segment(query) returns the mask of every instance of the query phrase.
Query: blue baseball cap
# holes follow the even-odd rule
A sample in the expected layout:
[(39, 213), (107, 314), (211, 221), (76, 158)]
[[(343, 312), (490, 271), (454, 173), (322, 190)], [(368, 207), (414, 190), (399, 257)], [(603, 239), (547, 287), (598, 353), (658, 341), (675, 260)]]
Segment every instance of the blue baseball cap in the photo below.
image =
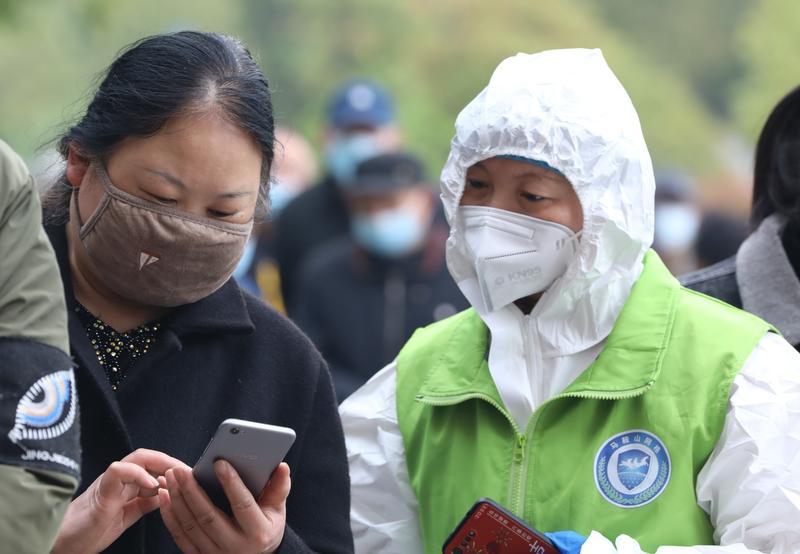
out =
[(328, 119), (331, 126), (338, 129), (361, 126), (370, 127), (379, 127), (394, 121), (394, 109), (393, 100), (386, 90), (376, 83), (365, 79), (356, 79), (346, 83), (333, 94), (328, 105)]

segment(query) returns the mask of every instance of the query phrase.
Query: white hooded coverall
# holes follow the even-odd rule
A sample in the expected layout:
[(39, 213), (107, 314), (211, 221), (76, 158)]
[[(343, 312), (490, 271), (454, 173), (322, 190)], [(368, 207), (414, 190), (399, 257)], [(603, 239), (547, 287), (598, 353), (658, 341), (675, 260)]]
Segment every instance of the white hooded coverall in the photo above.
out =
[[(599, 50), (574, 49), (515, 55), (499, 64), (488, 85), (458, 116), (451, 152), (441, 176), (442, 198), (451, 229), (447, 245), (447, 264), (457, 284), (491, 331), (488, 367), (508, 413), (524, 428), (535, 408), (562, 391), (596, 359), (642, 269), (642, 258), (652, 242), (655, 186), (651, 162), (636, 113), (626, 92), (608, 67)], [(800, 553), (800, 355), (782, 338), (769, 332), (758, 344), (733, 382), (724, 428), (715, 449), (696, 479), (697, 504), (709, 514), (719, 546), (673, 547), (664, 544), (657, 553), (741, 553), (745, 552)], [(490, 313), (484, 305), (473, 266), (467, 255), (457, 212), (468, 168), (479, 161), (500, 155), (514, 155), (542, 161), (561, 171), (572, 184), (583, 208), (584, 222), (578, 252), (562, 277), (552, 284), (528, 316), (512, 304)], [(342, 404), (340, 410), (347, 443), (352, 492), (351, 517), (357, 552), (408, 553), (423, 551), (417, 514), (418, 500), (411, 489), (395, 404), (396, 364), (391, 363)], [(594, 531), (582, 548), (582, 553), (640, 553), (637, 542), (626, 535), (606, 538)]]

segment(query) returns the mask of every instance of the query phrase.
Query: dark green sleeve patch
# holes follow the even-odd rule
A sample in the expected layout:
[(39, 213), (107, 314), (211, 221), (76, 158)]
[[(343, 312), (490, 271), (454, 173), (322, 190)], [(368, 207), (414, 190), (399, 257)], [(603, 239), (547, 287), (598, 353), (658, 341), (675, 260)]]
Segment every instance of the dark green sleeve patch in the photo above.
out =
[(19, 466), (68, 474), (76, 478), (80, 477), (80, 457), (78, 407), (75, 378), (70, 358), (59, 349), (29, 340), (0, 338), (0, 464)]

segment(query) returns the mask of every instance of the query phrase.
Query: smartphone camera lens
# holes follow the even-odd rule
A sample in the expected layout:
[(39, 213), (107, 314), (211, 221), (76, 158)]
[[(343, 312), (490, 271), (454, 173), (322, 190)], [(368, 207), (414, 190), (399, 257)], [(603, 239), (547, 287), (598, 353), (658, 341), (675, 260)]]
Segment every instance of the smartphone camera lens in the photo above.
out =
[(230, 429), (230, 433), (235, 435), (240, 433), (240, 429), (238, 427), (234, 427)]

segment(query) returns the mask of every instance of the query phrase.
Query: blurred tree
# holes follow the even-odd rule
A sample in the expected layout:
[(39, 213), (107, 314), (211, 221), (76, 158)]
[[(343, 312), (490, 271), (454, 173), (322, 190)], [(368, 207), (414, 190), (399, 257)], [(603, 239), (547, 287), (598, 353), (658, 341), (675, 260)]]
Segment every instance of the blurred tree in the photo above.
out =
[(16, 1), (12, 0), (0, 0), (0, 24), (6, 23), (11, 17), (13, 13), (13, 8), (14, 10)]
[(126, 3), (109, 0), (39, 0), (35, 2), (0, 0), (0, 14), (9, 13), (14, 25), (0, 26), (0, 134), (29, 157), (36, 146), (56, 135), (81, 110), (94, 85), (93, 77), (105, 67), (121, 47), (144, 35), (190, 27), (242, 35), (261, 62), (274, 90), (277, 120), (297, 127), (319, 142), (327, 96), (344, 78), (366, 74), (384, 83), (397, 97), (401, 120), (411, 147), (426, 158), (434, 176), (444, 161), (458, 111), (485, 85), (498, 61), (517, 52), (569, 47), (600, 47), (636, 104), (654, 160), (659, 165), (676, 165), (699, 171), (711, 169), (718, 163), (712, 148), (719, 137), (718, 125), (679, 71), (652, 58), (631, 36), (611, 28), (585, 4), (590, 0), (568, 0), (556, 3), (533, 3), (528, 0), (508, 0), (500, 6), (473, 0), (410, 0), (399, 2), (385, 0), (231, 0), (222, 3), (211, 0), (140, 0)]
[(746, 13), (751, 0), (673, 0), (666, 2), (659, 0), (580, 0), (606, 23), (648, 55), (653, 62), (665, 67), (687, 80), (693, 89), (712, 111), (719, 116), (727, 117), (729, 113), (730, 88), (742, 76), (743, 66), (738, 54), (739, 45), (736, 40), (736, 30)]
[(631, 95), (640, 114), (645, 134), (657, 164), (678, 165), (694, 170), (709, 170), (717, 162), (711, 148), (717, 136), (717, 124), (688, 85), (662, 64), (655, 64), (617, 32), (610, 30), (582, 4), (572, 1), (536, 5), (527, 0), (508, 0), (500, 8), (495, 4), (470, 0), (408, 0), (404, 2), (349, 0), (277, 0), (269, 2), (245, 0), (246, 32), (253, 48), (259, 52), (266, 72), (275, 87), (279, 116), (313, 136), (319, 136), (326, 96), (344, 78), (359, 74), (373, 77), (391, 88), (398, 101), (401, 121), (409, 137), (410, 147), (424, 155), (435, 175), (446, 157), (456, 114), (486, 84), (495, 66), (504, 58), (520, 51), (531, 52), (551, 48), (578, 47), (602, 47), (610, 64)]
[(13, 5), (13, 23), (0, 30), (0, 134), (26, 157), (31, 158), (37, 147), (56, 136), (80, 113), (96, 84), (96, 78), (123, 46), (143, 36), (185, 28), (211, 29), (232, 32), (240, 18), (237, 3), (190, 0), (138, 0), (134, 2), (112, 2), (108, 0), (39, 0), (35, 2), (14, 2), (10, 0), (0, 0)]
[(737, 126), (748, 138), (755, 140), (769, 113), (778, 101), (792, 89), (800, 84), (800, 72), (797, 61), (800, 57), (800, 10), (795, 0), (762, 0), (753, 4), (736, 37), (745, 69), (745, 76), (733, 91), (733, 119)]

